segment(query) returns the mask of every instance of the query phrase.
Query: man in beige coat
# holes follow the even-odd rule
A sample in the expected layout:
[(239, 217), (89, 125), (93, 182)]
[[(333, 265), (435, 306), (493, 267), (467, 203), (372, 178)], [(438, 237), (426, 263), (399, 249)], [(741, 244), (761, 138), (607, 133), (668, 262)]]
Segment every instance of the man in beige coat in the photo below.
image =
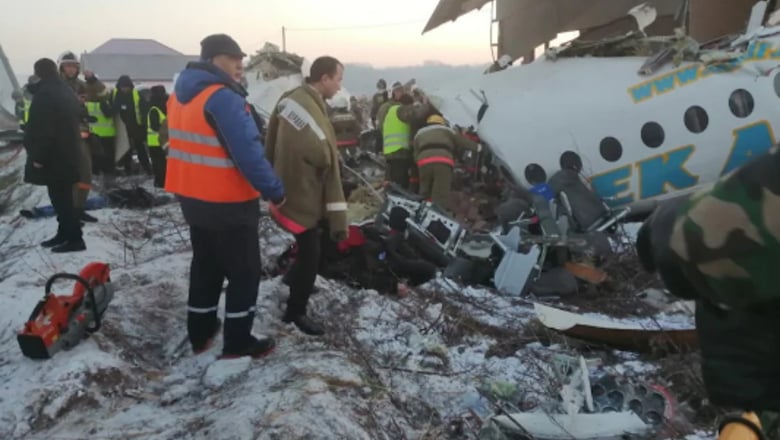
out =
[(309, 297), (313, 290), (320, 263), (322, 230), (327, 228), (331, 239), (337, 242), (347, 238), (347, 207), (341, 183), (339, 155), (335, 133), (328, 117), (325, 100), (332, 98), (340, 89), (343, 76), (343, 65), (333, 57), (324, 56), (314, 60), (305, 84), (283, 95), (269, 119), (266, 143), (266, 155), (286, 188), (287, 200), (282, 206), (271, 205), (271, 214), (280, 225), (295, 236), (297, 247), (296, 261), (291, 269), (290, 284), (290, 293), (283, 322), (293, 323), (303, 332), (310, 335), (321, 335), (325, 332), (322, 326), (307, 316), (306, 310)]

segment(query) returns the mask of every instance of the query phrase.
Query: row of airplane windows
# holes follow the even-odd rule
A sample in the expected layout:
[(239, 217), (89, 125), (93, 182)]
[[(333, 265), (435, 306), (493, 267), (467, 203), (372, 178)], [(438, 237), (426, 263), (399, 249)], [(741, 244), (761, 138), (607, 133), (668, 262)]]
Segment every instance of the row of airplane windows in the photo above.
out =
[[(728, 102), (731, 113), (738, 118), (746, 118), (752, 113), (756, 104), (751, 93), (744, 89), (737, 89), (730, 94)], [(696, 134), (704, 132), (707, 128), (709, 123), (709, 116), (705, 109), (697, 105), (693, 105), (686, 110), (683, 117), (684, 124), (689, 131)], [(665, 140), (665, 131), (659, 123), (652, 121), (644, 124), (641, 129), (641, 139), (647, 148), (659, 148)], [(600, 157), (609, 162), (617, 162), (622, 157), (623, 147), (619, 140), (612, 136), (608, 136), (601, 140), (599, 147)], [(524, 173), (527, 181), (532, 184), (542, 183), (547, 180), (547, 174), (543, 167), (535, 163), (527, 165)], [(580, 170), (582, 166), (581, 158), (576, 152), (566, 151), (560, 156), (560, 167)], [(780, 73), (775, 80), (777, 87), (778, 94), (780, 97)]]

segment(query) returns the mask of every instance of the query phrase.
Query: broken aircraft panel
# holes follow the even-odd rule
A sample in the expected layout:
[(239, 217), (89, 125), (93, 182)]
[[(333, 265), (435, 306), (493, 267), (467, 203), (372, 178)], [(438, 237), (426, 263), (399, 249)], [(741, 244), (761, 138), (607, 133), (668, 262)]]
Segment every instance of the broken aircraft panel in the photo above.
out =
[(534, 308), (539, 320), (547, 327), (572, 337), (593, 343), (604, 345), (623, 350), (642, 352), (647, 352), (659, 348), (664, 348), (670, 351), (685, 352), (698, 347), (696, 329), (682, 329), (644, 328), (637, 324), (626, 324), (609, 320), (574, 313), (541, 304), (535, 303)]

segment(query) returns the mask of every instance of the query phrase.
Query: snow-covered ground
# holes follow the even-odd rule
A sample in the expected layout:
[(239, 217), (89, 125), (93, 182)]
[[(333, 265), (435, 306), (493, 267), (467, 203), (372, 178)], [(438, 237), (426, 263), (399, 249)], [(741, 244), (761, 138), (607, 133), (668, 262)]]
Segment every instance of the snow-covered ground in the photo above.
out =
[[(185, 308), (190, 257), (188, 231), (175, 204), (144, 211), (105, 209), (91, 212), (100, 222), (84, 226), (87, 252), (54, 255), (37, 244), (55, 233), (56, 219), (23, 220), (12, 210), (0, 218), (0, 439), (122, 438), (127, 439), (391, 439), (443, 438), (448, 421), (476, 405), (476, 387), (484, 382), (516, 384), (526, 409), (547, 408), (561, 389), (550, 362), (557, 354), (577, 354), (562, 345), (546, 346), (528, 339), (525, 329), (534, 316), (532, 305), (522, 299), (502, 297), (482, 288), (445, 289), (439, 279), (401, 299), (382, 296), (373, 291), (357, 290), (320, 278), (321, 293), (312, 296), (312, 314), (326, 323), (328, 334), (321, 338), (310, 338), (280, 320), (287, 292), (277, 277), (261, 282), (255, 333), (275, 336), (278, 346), (274, 353), (261, 360), (216, 360), (222, 344), (199, 356), (193, 356), (185, 339)], [(109, 262), (117, 292), (106, 313), (101, 330), (70, 351), (58, 353), (52, 360), (37, 361), (22, 357), (15, 335), (41, 296), (46, 278), (59, 271), (76, 272), (91, 261)], [(264, 264), (270, 265), (292, 239), (264, 218), (260, 224)], [(656, 370), (633, 355), (619, 352), (605, 371), (640, 379)], [(15, 209), (47, 202), (42, 188), (28, 188), (15, 196)], [(22, 153), (0, 170), (5, 175), (24, 161)], [(73, 286), (62, 284), (55, 292), (68, 293)], [(9, 157), (7, 152), (0, 154), (0, 163)]]

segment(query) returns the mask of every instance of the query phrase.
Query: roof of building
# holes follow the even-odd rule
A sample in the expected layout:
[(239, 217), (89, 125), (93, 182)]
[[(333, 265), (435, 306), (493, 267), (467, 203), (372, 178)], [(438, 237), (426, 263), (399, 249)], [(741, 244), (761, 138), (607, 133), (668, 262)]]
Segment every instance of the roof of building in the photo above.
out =
[(89, 53), (97, 55), (105, 55), (107, 54), (116, 55), (184, 55), (182, 53), (155, 40), (151, 39), (136, 39), (114, 38), (107, 41)]
[(185, 55), (152, 39), (122, 39), (116, 38), (107, 41), (91, 52), (81, 54), (82, 70), (89, 69), (96, 73), (99, 78), (108, 81), (114, 81), (123, 75), (128, 75), (132, 79), (138, 81), (171, 81), (174, 75), (184, 69), (188, 62), (199, 60), (197, 55)]
[(199, 56), (173, 55), (117, 55), (83, 54), (81, 58), (82, 70), (87, 69), (92, 70), (100, 78), (106, 80), (115, 80), (124, 75), (128, 75), (132, 80), (155, 81), (170, 81), (175, 74), (183, 70), (188, 62), (198, 60)]

